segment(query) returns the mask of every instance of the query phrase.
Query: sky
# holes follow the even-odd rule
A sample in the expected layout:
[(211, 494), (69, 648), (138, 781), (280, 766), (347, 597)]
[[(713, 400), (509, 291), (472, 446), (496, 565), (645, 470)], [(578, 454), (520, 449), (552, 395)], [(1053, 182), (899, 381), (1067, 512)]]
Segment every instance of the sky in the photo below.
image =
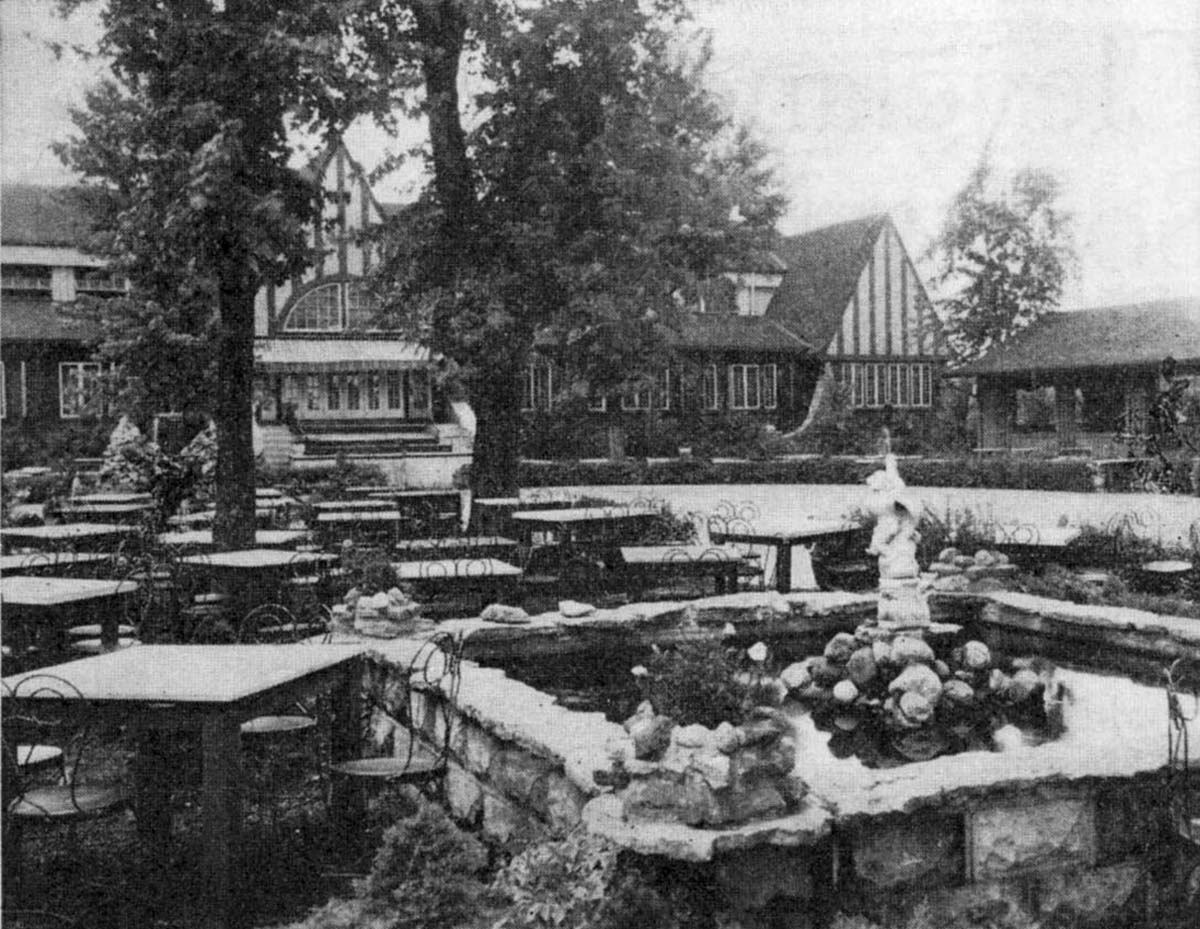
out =
[[(767, 143), (790, 206), (780, 228), (790, 233), (879, 211), (890, 212), (911, 254), (919, 255), (937, 232), (950, 200), (988, 145), (1002, 175), (1030, 165), (1052, 171), (1063, 183), (1063, 204), (1074, 216), (1080, 272), (1064, 292), (1063, 307), (1076, 308), (1200, 294), (1200, 5), (1192, 0), (694, 0), (696, 25), (711, 31), (714, 53), (709, 86)], [(78, 14), (65, 23), (52, 16), (52, 0), (3, 0), (0, 4), (0, 166), (4, 182), (62, 183), (71, 180), (46, 146), (72, 132), (66, 110), (100, 74), (99, 66), (50, 55), (43, 40), (93, 43), (97, 33), (94, 14)], [(390, 144), (403, 149), (420, 136), (420, 127), (396, 144), (364, 125), (346, 137), (353, 154), (371, 168)], [(410, 198), (416, 180), (404, 172), (376, 188), (382, 200)]]

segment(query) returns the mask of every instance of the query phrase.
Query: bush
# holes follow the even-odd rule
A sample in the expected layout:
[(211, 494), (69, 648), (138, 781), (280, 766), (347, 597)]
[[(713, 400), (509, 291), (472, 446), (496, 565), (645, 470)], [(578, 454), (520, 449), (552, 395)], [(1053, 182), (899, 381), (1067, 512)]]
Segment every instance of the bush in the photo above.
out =
[(760, 692), (758, 683), (763, 680), (761, 665), (751, 661), (744, 650), (727, 647), (714, 639), (684, 641), (674, 648), (660, 649), (655, 645), (644, 674), (638, 674), (644, 695), (659, 714), (669, 717), (679, 725), (699, 724), (712, 729), (726, 721), (736, 725), (742, 722), (757, 703)]
[[(681, 459), (655, 464), (637, 460), (589, 462), (569, 461), (523, 461), (518, 476), (522, 487), (608, 485), (751, 484), (861, 484), (867, 475), (878, 468), (878, 462), (839, 457), (816, 457), (807, 459), (718, 462), (701, 459)], [(968, 458), (907, 460), (901, 467), (909, 486), (1002, 488), (1084, 492), (1094, 491), (1086, 460), (1056, 461), (1017, 457), (989, 459)]]
[(30, 466), (45, 466), (64, 471), (73, 470), (74, 459), (81, 457), (98, 457), (104, 449), (112, 426), (111, 422), (96, 420), (84, 420), (57, 428), (47, 429), (44, 425), (26, 420), (17, 425), (6, 425), (0, 432), (0, 455), (5, 471)]
[(487, 853), (480, 841), (460, 830), (438, 806), (423, 802), (414, 816), (402, 819), (384, 833), (382, 844), (376, 854), (369, 875), (357, 884), (354, 898), (332, 900), (289, 929), (450, 929), (478, 916), (484, 886), (478, 877), (486, 865)]
[(386, 475), (378, 466), (353, 463), (340, 459), (331, 464), (301, 469), (259, 467), (256, 473), (256, 486), (272, 486), (280, 488), (292, 496), (306, 496), (311, 495), (326, 499), (336, 499), (345, 495), (346, 488), (358, 485), (382, 485), (387, 483)]

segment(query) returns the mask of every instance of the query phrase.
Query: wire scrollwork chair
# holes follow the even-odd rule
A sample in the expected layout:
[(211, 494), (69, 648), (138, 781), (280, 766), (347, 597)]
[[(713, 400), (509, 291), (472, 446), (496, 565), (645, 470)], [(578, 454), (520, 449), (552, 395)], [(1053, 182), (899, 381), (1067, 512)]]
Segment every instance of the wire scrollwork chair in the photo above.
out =
[(3, 852), (6, 883), (12, 880), (19, 888), (21, 873), (20, 852), (22, 832), (28, 827), (65, 824), (117, 814), (128, 808), (130, 796), (124, 784), (91, 777), (85, 758), (92, 749), (96, 717), (93, 707), (76, 686), (61, 676), (33, 672), (4, 687), (0, 706), (3, 710)]
[(374, 679), (364, 695), (362, 725), (364, 736), (369, 737), (381, 715), (395, 723), (381, 747), (388, 752), (334, 764), (331, 769), (334, 776), (346, 777), (362, 782), (411, 784), (421, 788), (441, 790), (450, 752), (453, 709), (458, 700), (464, 639), (461, 634), (438, 632), (423, 641), (398, 676), (394, 673), (386, 680)]

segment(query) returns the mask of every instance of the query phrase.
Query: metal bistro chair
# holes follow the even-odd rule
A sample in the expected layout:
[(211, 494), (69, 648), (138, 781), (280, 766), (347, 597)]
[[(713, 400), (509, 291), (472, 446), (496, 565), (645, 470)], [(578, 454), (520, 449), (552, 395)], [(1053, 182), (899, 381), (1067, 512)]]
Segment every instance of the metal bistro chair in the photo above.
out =
[(89, 780), (84, 756), (92, 747), (95, 713), (79, 689), (61, 676), (33, 673), (19, 680), (13, 687), (5, 686), (3, 705), (3, 846), (5, 880), (20, 883), (20, 849), (22, 830), (28, 826), (69, 824), (119, 813), (128, 808), (129, 796), (124, 784)]
[(349, 778), (364, 784), (410, 784), (422, 788), (442, 789), (449, 754), (453, 707), (458, 700), (464, 639), (461, 634), (437, 632), (423, 642), (405, 667), (398, 686), (375, 680), (365, 693), (363, 731), (366, 736), (375, 731), (376, 718), (381, 714), (396, 724), (383, 746), (388, 754), (361, 758), (335, 764), (330, 768), (333, 776)]

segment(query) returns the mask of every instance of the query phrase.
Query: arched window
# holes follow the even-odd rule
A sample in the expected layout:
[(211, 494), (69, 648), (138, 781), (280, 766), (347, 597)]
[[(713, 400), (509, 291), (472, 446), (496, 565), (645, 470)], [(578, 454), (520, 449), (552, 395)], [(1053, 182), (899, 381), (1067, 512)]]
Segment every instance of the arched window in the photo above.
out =
[(302, 295), (296, 302), (289, 313), (284, 324), (284, 331), (300, 331), (319, 332), (338, 331), (343, 328), (341, 308), (342, 284), (326, 284), (313, 289)]
[(379, 328), (372, 325), (381, 305), (378, 300), (359, 280), (320, 285), (302, 294), (286, 316), (283, 326), (285, 332), (335, 332), (351, 329)]

